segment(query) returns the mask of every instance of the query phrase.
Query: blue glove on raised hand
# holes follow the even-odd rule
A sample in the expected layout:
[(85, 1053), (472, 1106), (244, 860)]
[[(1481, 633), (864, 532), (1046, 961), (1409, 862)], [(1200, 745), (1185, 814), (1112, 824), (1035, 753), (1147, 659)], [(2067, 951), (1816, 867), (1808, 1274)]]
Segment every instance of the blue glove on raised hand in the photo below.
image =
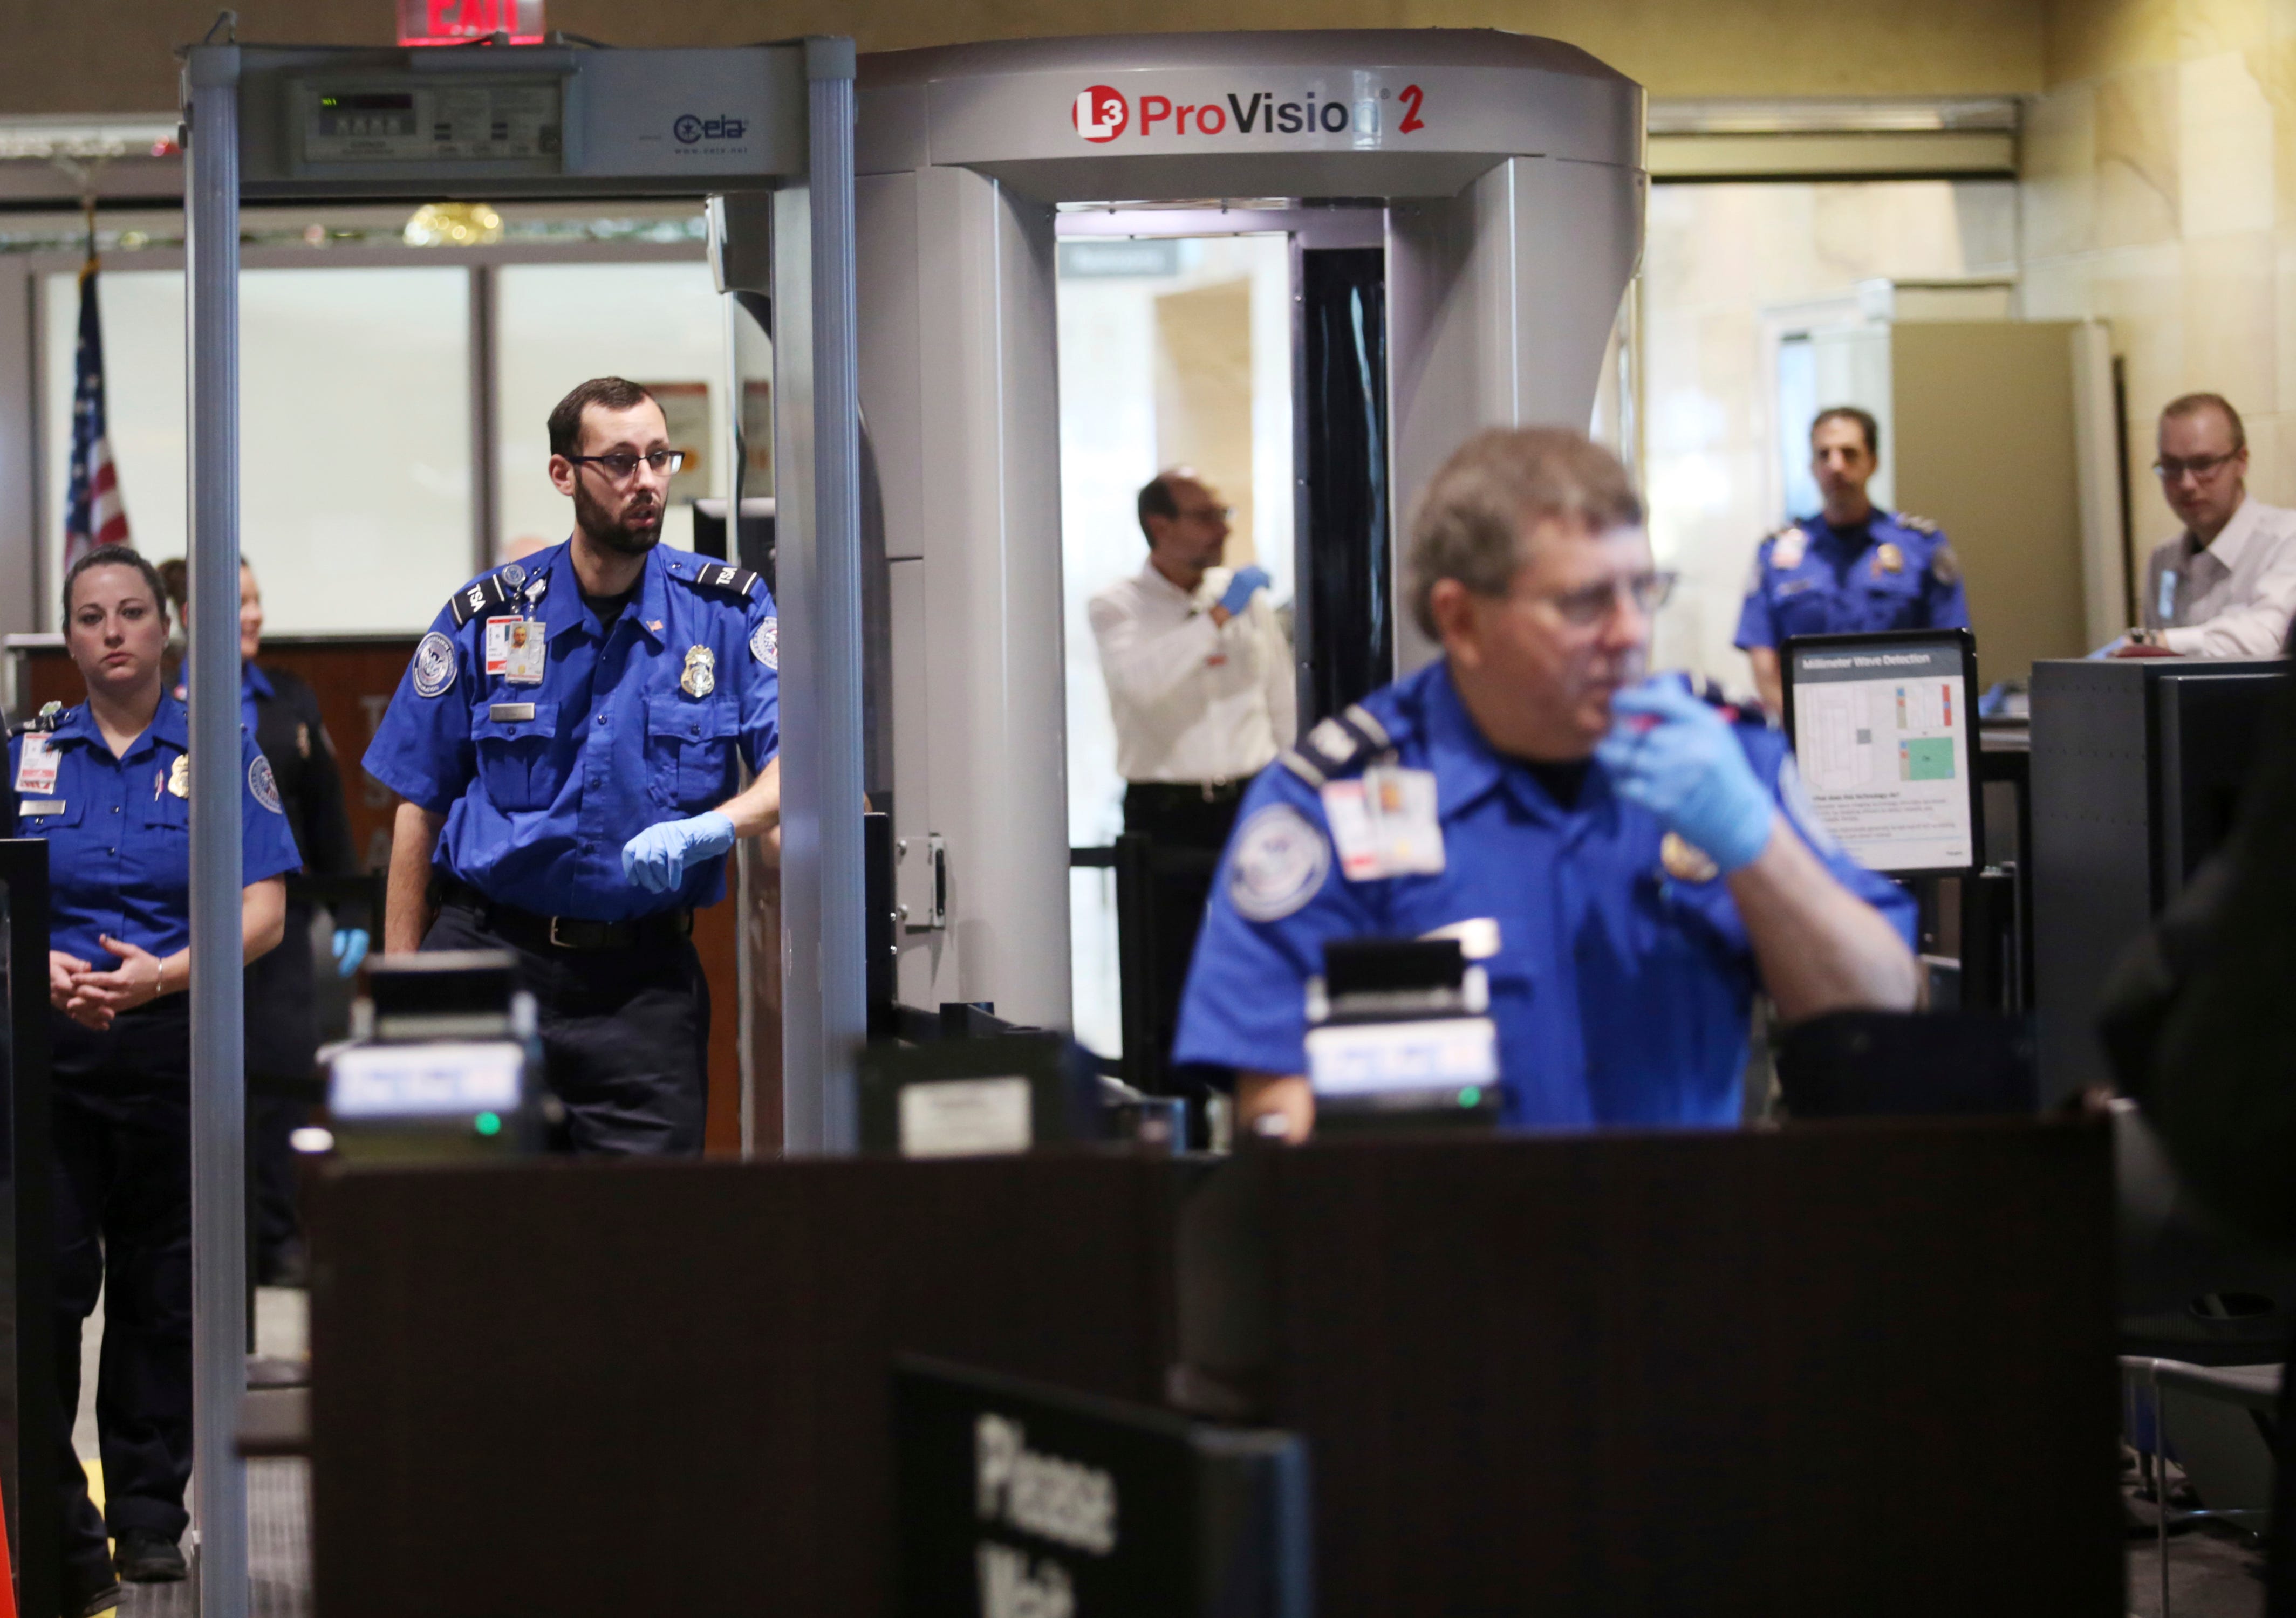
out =
[(370, 951), (372, 941), (369, 930), (354, 927), (337, 927), (332, 936), (332, 949), (339, 977), (347, 978), (354, 975)]
[(1240, 615), (1245, 610), (1253, 593), (1270, 585), (1272, 578), (1265, 570), (1255, 565), (1250, 565), (1237, 570), (1233, 576), (1226, 591), (1218, 604), (1231, 616)]
[(724, 813), (711, 811), (693, 818), (650, 826), (627, 841), (621, 854), (625, 878), (650, 892), (668, 892), (679, 885), (688, 866), (697, 861), (723, 855), (733, 847), (735, 838), (734, 825)]
[(1726, 722), (1714, 709), (1673, 680), (1660, 677), (1620, 693), (1613, 702), (1613, 727), (1596, 752), (1620, 796), (1653, 812), (1667, 827), (1707, 854), (1726, 874), (1759, 857), (1769, 839), (1775, 806)]

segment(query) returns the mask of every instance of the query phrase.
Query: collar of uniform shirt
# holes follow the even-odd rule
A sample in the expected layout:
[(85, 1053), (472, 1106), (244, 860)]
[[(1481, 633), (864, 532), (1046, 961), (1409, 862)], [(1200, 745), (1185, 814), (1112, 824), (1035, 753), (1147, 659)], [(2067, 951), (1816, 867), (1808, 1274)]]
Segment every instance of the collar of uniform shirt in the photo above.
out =
[(274, 685), (266, 674), (252, 660), (242, 663), (242, 692), (270, 699), (275, 693)]
[[(123, 763), (159, 742), (164, 742), (188, 752), (188, 723), (186, 708), (175, 698), (163, 691), (152, 723), (142, 735), (120, 756)], [(88, 743), (110, 752), (88, 706), (84, 702), (64, 711), (51, 739), (55, 742)]]
[(2239, 559), (2258, 531), (2259, 512), (2253, 496), (2244, 494), (2242, 503), (2212, 543), (2203, 547), (2189, 528), (2184, 535), (2188, 560), (2202, 555), (2211, 558), (2228, 572), (2237, 566)]
[(1551, 823), (1595, 803), (1606, 780), (1600, 770), (1590, 770), (1582, 782), (1574, 806), (1560, 806), (1537, 781), (1528, 767), (1508, 768), (1512, 761), (1491, 747), (1460, 699), (1445, 664), (1429, 688), (1424, 708), (1429, 764), (1437, 777), (1438, 819), (1447, 821), (1463, 813), (1488, 791), (1503, 789), (1532, 818)]
[[(554, 640), (571, 628), (585, 627), (593, 620), (583, 601), (579, 578), (572, 557), (571, 538), (545, 553), (538, 553), (532, 562), (549, 580), (535, 613), (545, 625), (545, 639)], [(666, 609), (668, 578), (662, 546), (657, 544), (645, 557), (635, 599), (622, 610), (623, 620), (635, 618), (642, 633), (660, 643), (668, 617)]]

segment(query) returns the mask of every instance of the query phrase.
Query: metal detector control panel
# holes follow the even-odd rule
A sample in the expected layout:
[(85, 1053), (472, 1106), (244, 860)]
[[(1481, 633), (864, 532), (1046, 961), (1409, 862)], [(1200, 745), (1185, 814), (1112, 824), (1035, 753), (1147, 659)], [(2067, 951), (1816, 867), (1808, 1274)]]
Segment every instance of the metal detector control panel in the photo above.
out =
[(300, 168), (309, 170), (336, 164), (522, 161), (537, 172), (557, 173), (563, 155), (565, 83), (555, 77), (410, 82), (407, 77), (305, 78), (292, 82), (286, 107), (293, 124), (289, 142)]

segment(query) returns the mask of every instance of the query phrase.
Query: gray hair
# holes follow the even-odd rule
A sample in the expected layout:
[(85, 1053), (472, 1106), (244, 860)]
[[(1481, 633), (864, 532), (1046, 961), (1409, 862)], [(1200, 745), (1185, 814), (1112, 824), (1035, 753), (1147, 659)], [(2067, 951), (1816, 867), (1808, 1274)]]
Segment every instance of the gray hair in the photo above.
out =
[(1455, 579), (1480, 596), (1504, 596), (1525, 556), (1528, 532), (1541, 521), (1561, 518), (1597, 533), (1643, 521), (1644, 509), (1623, 466), (1611, 452), (1572, 429), (1539, 428), (1484, 430), (1464, 444), (1432, 478), (1418, 502), (1411, 525), (1407, 596), (1414, 619), (1431, 640), (1439, 636), (1431, 605), (1433, 588), (1439, 580)]

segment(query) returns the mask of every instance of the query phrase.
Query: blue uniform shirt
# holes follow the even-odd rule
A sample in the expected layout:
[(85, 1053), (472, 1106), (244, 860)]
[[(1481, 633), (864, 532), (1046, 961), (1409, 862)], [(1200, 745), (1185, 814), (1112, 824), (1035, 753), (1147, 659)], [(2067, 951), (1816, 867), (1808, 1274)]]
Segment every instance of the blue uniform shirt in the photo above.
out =
[(1740, 649), (1776, 648), (1789, 636), (1970, 626), (1960, 565), (1944, 532), (1925, 519), (1875, 510), (1866, 527), (1838, 532), (1820, 516), (1801, 520), (1766, 538), (1759, 548), (1734, 643)]
[[(1722, 878), (1687, 881), (1669, 874), (1660, 854), (1666, 830), (1654, 815), (1616, 795), (1600, 762), (1591, 763), (1574, 806), (1561, 808), (1524, 765), (1496, 752), (1472, 723), (1440, 661), (1366, 699), (1349, 716), (1406, 766), (1432, 772), (1446, 860), (1441, 872), (1349, 881), (1338, 868), (1317, 785), (1334, 756), (1323, 727), (1261, 774), (1248, 790), (1215, 883), (1186, 987), (1175, 1060), (1285, 1074), (1305, 1073), (1305, 982), (1322, 972), (1326, 941), (1360, 936), (1414, 937), (1466, 920), (1496, 921), (1498, 953), (1484, 961), (1498, 1042), (1505, 1123), (1528, 1127), (1613, 1124), (1726, 1125), (1738, 1122), (1756, 968), (1748, 936)], [(1742, 723), (1735, 731), (1759, 777), (1775, 783), (1789, 817), (1839, 880), (1888, 917), (1910, 944), (1915, 906), (1895, 885), (1859, 867), (1797, 809), (1801, 792), (1778, 732)], [(1357, 774), (1381, 753), (1358, 743), (1336, 774)]]
[[(622, 846), (645, 827), (715, 809), (736, 790), (736, 744), (753, 770), (777, 754), (777, 620), (769, 593), (756, 575), (668, 547), (650, 551), (635, 592), (607, 637), (582, 598), (568, 542), (483, 576), (457, 592), (422, 642), (363, 761), (371, 776), (419, 806), (446, 815), (435, 865), (497, 902), (537, 914), (611, 921), (717, 902), (725, 894), (723, 861), (698, 861), (674, 893), (650, 894), (624, 877)], [(545, 640), (538, 684), (516, 680), (507, 642), (517, 622), (531, 616)], [(489, 623), (501, 625), (493, 671), (489, 673)]]
[(243, 661), (241, 701), (243, 725), (249, 736), (253, 736), (258, 728), (258, 708), (260, 701), (271, 699), (275, 694), (272, 682), (253, 661)]
[[(27, 731), (8, 741), (9, 802), (19, 836), (45, 838), (50, 845), (51, 946), (107, 971), (119, 963), (98, 941), (104, 934), (165, 958), (190, 943), (188, 750), (187, 715), (176, 699), (163, 693), (152, 723), (123, 756), (115, 758), (84, 703), (62, 713), (52, 732)], [(268, 763), (244, 730), (241, 748), (242, 882), (249, 884), (298, 870), (301, 865)], [(55, 769), (53, 787), (43, 785), (37, 753), (44, 743)], [(27, 747), (36, 749), (33, 768), (24, 765)]]

